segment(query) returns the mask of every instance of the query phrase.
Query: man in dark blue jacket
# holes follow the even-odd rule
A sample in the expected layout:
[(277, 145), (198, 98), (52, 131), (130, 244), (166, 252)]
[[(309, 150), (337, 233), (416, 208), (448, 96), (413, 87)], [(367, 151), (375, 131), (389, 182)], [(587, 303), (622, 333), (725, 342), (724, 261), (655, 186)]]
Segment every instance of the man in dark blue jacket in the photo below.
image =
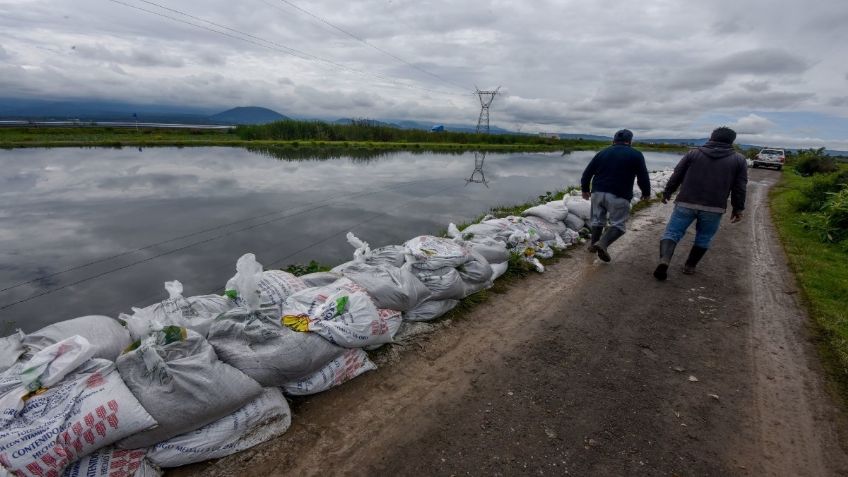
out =
[[(581, 185), (583, 198), (591, 201), (591, 219), (590, 223), (591, 239), (588, 250), (596, 253), (601, 260), (607, 262), (611, 260), (607, 250), (610, 245), (625, 233), (625, 226), (630, 210), (630, 202), (633, 197), (634, 178), (638, 181), (642, 200), (650, 199), (650, 182), (644, 157), (641, 152), (631, 147), (633, 133), (625, 128), (615, 133), (612, 146), (608, 147), (596, 154), (584, 171), (581, 180)], [(608, 219), (610, 225), (604, 232)]]
[(696, 221), (696, 234), (693, 246), (685, 263), (683, 273), (695, 274), (695, 267), (705, 254), (726, 210), (728, 195), (732, 206), (731, 223), (740, 221), (745, 207), (747, 178), (747, 165), (743, 156), (735, 151), (732, 145), (736, 137), (735, 131), (726, 127), (719, 127), (712, 132), (710, 139), (704, 146), (690, 150), (677, 165), (663, 192), (663, 203), (667, 202), (678, 187), (682, 188), (675, 201), (675, 207), (660, 242), (660, 261), (654, 272), (655, 279), (664, 280), (677, 243), (682, 239), (691, 223)]

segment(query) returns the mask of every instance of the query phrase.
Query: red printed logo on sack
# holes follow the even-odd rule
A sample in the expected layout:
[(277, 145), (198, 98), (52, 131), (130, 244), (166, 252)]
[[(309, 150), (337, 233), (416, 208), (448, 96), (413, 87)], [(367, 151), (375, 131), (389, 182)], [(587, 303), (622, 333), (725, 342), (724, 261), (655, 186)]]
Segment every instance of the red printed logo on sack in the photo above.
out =
[(94, 372), (86, 381), (86, 386), (89, 388), (100, 387), (105, 384), (105, 380), (103, 376), (100, 372)]

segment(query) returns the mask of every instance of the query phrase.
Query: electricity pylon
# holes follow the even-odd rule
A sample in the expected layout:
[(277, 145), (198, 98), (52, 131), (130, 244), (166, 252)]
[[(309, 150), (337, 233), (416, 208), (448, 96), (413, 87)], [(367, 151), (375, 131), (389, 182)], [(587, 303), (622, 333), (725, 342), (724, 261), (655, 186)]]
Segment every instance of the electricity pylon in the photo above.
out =
[(475, 88), (481, 104), (481, 110), (476, 131), (478, 134), (484, 131), (487, 135), (489, 132), (489, 108), (495, 97), (499, 93), (500, 86), (494, 90), (482, 91), (478, 88)]

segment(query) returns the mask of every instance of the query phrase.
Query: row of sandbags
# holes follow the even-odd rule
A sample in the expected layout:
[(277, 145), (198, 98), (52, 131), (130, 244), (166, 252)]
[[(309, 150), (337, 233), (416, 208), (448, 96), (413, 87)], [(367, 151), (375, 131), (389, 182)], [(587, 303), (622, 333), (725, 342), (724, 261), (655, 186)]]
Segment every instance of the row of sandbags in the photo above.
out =
[(355, 249), (352, 260), (329, 271), (297, 277), (279, 270), (264, 270), (251, 253), (241, 257), (223, 295), (184, 297), (181, 282), (166, 282), (167, 299), (113, 319), (105, 316), (89, 316), (54, 324), (34, 333), (0, 337), (0, 471), (23, 475), (90, 475), (158, 475), (158, 467), (171, 467), (223, 456), (243, 450), (285, 432), (292, 419), (284, 394), (297, 395), (321, 392), (375, 368), (365, 351), (392, 342), (405, 321), (428, 321), (444, 314), (465, 297), (489, 287), (506, 271), (511, 256), (519, 256), (543, 269), (537, 260), (580, 240), (577, 232), (589, 218), (589, 202), (575, 195), (527, 209), (522, 217), (488, 218), (461, 231), (451, 224), (448, 237), (420, 236), (405, 243), (373, 249), (349, 233), (348, 239)]

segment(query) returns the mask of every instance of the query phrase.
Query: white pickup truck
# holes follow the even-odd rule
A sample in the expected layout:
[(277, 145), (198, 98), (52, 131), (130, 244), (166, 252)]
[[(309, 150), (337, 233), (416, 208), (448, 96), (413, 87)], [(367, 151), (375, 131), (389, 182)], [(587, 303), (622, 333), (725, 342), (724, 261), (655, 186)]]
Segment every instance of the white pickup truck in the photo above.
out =
[(764, 167), (774, 167), (778, 170), (781, 170), (785, 162), (785, 151), (781, 149), (764, 148), (754, 157), (752, 166), (753, 168)]

